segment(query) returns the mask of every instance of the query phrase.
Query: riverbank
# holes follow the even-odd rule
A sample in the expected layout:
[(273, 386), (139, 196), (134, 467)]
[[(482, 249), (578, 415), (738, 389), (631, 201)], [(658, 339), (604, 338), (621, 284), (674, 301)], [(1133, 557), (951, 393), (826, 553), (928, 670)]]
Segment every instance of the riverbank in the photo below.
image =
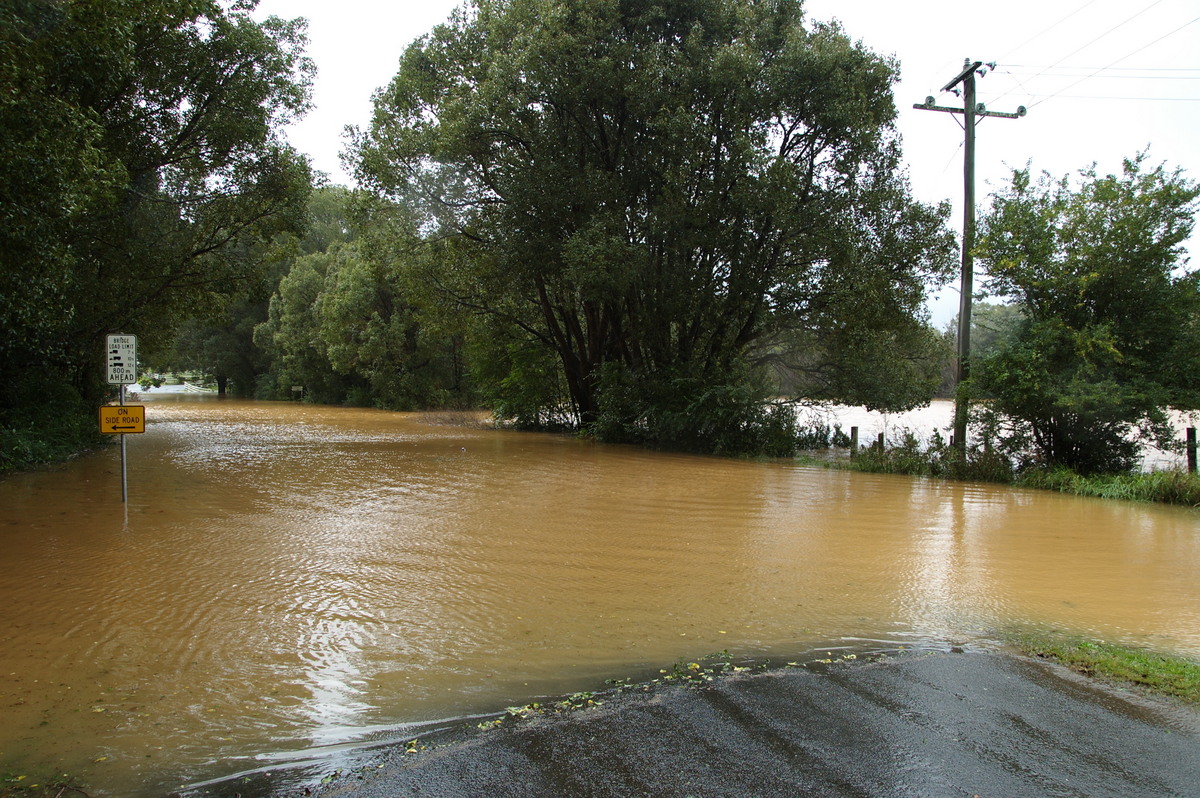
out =
[(316, 794), (329, 798), (393, 795), (586, 796), (812, 795), (970, 796), (1121, 795), (1126, 797), (1189, 795), (1200, 781), (1200, 713), (1181, 704), (1094, 682), (1058, 665), (1009, 653), (953, 649), (865, 659), (827, 661), (757, 673), (734, 673), (704, 684), (658, 684), (611, 692), (574, 711), (540, 714), (485, 730), (472, 727), (447, 730), (380, 752), (353, 768), (328, 777)]
[(868, 473), (881, 473), (971, 482), (987, 482), (1088, 497), (1200, 507), (1200, 475), (1175, 468), (1152, 471), (1084, 476), (1064, 468), (1034, 468), (1015, 473), (1010, 463), (1000, 457), (977, 451), (964, 463), (947, 444), (926, 448), (912, 438), (900, 444), (882, 449), (871, 447), (860, 450), (855, 457), (828, 458), (804, 454), (796, 458), (801, 464)]

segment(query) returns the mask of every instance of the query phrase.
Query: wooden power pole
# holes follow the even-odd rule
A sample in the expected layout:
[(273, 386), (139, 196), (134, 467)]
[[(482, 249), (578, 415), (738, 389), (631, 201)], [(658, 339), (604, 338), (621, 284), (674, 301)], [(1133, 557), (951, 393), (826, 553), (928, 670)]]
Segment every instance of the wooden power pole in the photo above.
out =
[[(942, 92), (951, 91), (959, 84), (963, 84), (964, 107), (960, 109), (936, 105), (934, 97), (928, 96), (923, 104), (913, 104), (915, 109), (937, 111), (964, 115), (964, 211), (959, 319), (957, 341), (957, 365), (955, 377), (955, 411), (953, 439), (957, 447), (965, 456), (968, 402), (962, 383), (969, 377), (969, 359), (974, 267), (972, 254), (975, 236), (975, 126), (977, 118), (990, 116), (1013, 119), (1025, 116), (1027, 108), (1020, 106), (1015, 113), (988, 111), (983, 104), (976, 102), (976, 75), (983, 76), (986, 72), (983, 62), (966, 59), (963, 70), (942, 88)], [(996, 64), (988, 64), (993, 70)]]

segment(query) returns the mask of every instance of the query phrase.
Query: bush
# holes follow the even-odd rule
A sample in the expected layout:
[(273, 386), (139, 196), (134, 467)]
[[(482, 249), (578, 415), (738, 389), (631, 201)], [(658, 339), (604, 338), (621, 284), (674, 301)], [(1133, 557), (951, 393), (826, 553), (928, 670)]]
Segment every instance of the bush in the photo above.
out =
[(66, 460), (80, 452), (98, 446), (104, 440), (98, 431), (95, 408), (81, 397), (78, 392), (61, 381), (40, 375), (34, 375), (23, 379), (11, 386), (12, 408), (0, 411), (0, 474), (27, 469), (36, 465)]
[(891, 447), (880, 448), (877, 443), (857, 452), (847, 467), (853, 470), (878, 473), (892, 473), (963, 480), (999, 482), (1011, 482), (1013, 478), (1013, 466), (1006, 456), (986, 443), (969, 448), (964, 459), (957, 448), (950, 446), (939, 432), (935, 431), (926, 445), (910, 429), (903, 428), (900, 443)]
[(834, 423), (831, 445), (840, 448), (849, 448), (852, 442), (850, 436), (844, 432), (840, 424)]
[(790, 404), (770, 404), (765, 399), (765, 390), (748, 375), (732, 374), (723, 384), (704, 384), (699, 378), (637, 374), (623, 366), (612, 364), (603, 372), (599, 394), (602, 406), (597, 418), (585, 431), (605, 442), (635, 443), (657, 448), (710, 454), (785, 457), (794, 455), (797, 444), (795, 412)]
[[(810, 450), (827, 449), (834, 445), (834, 433), (828, 424), (818, 421), (797, 429), (796, 438), (796, 447), (801, 450)], [(840, 426), (836, 427), (840, 433)]]

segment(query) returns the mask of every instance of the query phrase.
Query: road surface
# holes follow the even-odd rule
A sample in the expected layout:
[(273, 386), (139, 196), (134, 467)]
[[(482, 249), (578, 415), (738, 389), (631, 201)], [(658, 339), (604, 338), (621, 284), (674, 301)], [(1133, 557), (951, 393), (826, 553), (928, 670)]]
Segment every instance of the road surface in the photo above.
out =
[(391, 796), (655, 796), (964, 796), (981, 798), (1135, 796), (1200, 796), (1200, 712), (1171, 702), (1097, 684), (1058, 666), (1009, 654), (954, 650), (728, 676), (701, 687), (656, 685), (606, 697), (599, 707), (519, 722), (486, 731), (465, 728), (422, 741), (429, 748), (411, 755), (401, 746), (384, 752), (315, 791), (324, 798)]

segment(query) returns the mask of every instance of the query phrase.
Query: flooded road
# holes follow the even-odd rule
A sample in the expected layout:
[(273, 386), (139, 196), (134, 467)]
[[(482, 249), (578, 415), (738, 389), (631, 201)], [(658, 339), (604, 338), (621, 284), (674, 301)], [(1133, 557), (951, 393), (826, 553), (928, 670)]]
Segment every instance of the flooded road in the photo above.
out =
[(0, 480), (0, 702), (0, 770), (38, 778), (66, 772), (88, 784), (93, 795), (158, 795), (186, 784), (369, 741), (402, 737), (416, 723), (488, 712), (646, 672), (714, 651), (784, 658), (816, 647), (898, 645), (983, 638), (1008, 625), (1048, 626), (1200, 658), (1200, 513), (1188, 509), (1124, 504), (1006, 488), (647, 452), (562, 438), (441, 424), (437, 416), (150, 394), (145, 435), (129, 437), (130, 506), (122, 508), (116, 447), (60, 468)]

